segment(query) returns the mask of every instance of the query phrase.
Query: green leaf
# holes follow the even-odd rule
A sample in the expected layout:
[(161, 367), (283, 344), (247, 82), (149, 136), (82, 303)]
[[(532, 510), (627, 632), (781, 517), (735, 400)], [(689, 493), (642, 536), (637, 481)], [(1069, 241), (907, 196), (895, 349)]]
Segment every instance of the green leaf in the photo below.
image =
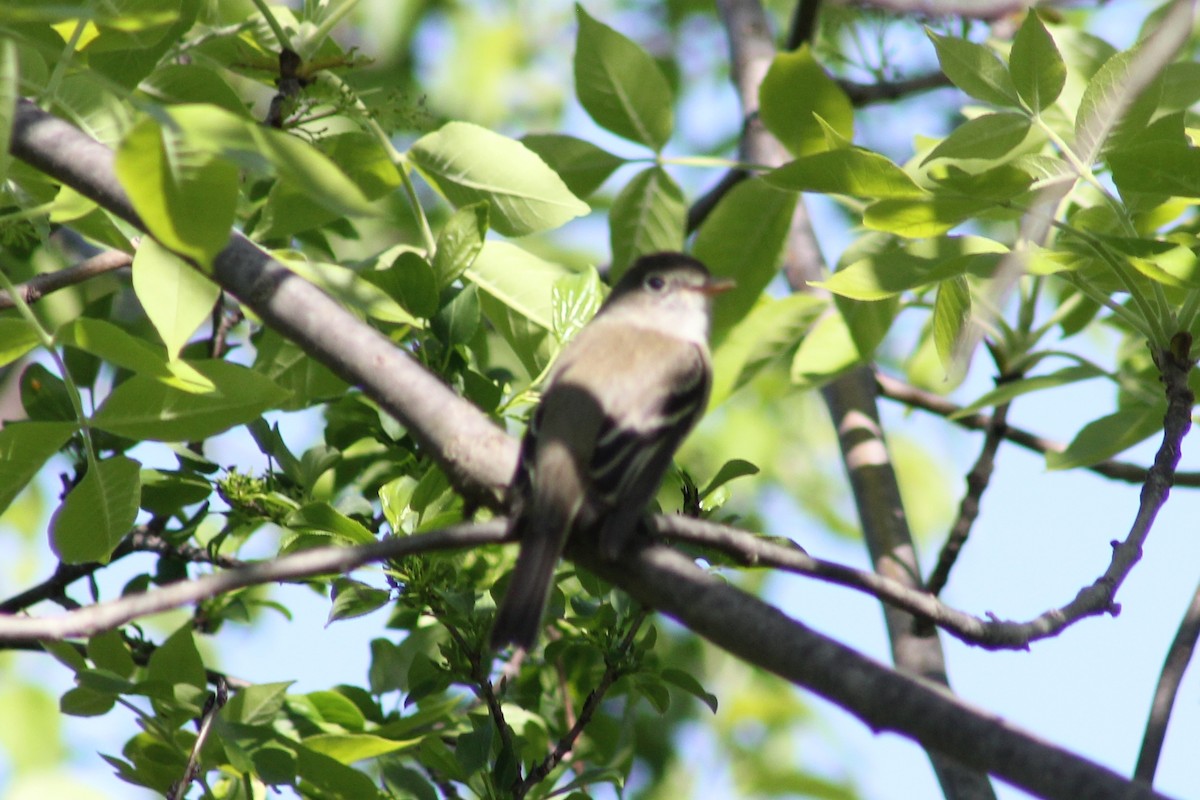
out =
[(937, 158), (998, 160), (1008, 155), (1025, 140), (1031, 129), (1031, 122), (1025, 115), (1011, 112), (1001, 112), (981, 116), (967, 121), (957, 127), (927, 155), (921, 164), (926, 164)]
[(1104, 150), (1115, 147), (1138, 144), (1137, 137), (1152, 117), (1162, 93), (1162, 75), (1146, 84), (1144, 76), (1133, 68), (1144, 52), (1140, 46), (1132, 50), (1119, 52), (1105, 62), (1087, 84), (1076, 113), (1074, 150), (1079, 159), (1088, 165), (1092, 164)]
[(584, 109), (600, 126), (622, 137), (660, 151), (670, 137), (673, 125), (673, 98), (670, 86), (658, 65), (640, 46), (621, 34), (591, 17), (581, 6), (576, 5), (579, 26), (574, 61), (576, 95)]
[(603, 302), (605, 295), (604, 285), (595, 267), (590, 267), (579, 273), (560, 277), (555, 283), (552, 293), (552, 300), (554, 305), (553, 324), (553, 332), (559, 341), (566, 342), (573, 338), (586, 323), (591, 320)]
[(365, 270), (360, 274), (363, 279), (380, 288), (414, 317), (428, 319), (437, 312), (439, 303), (438, 286), (433, 267), (419, 254), (411, 250), (402, 250), (389, 267), (379, 270)]
[[(663, 680), (680, 688), (700, 700), (715, 714), (718, 707), (718, 701), (715, 695), (707, 691), (691, 673), (681, 670), (670, 668), (666, 668), (661, 671), (660, 676)], [(756, 467), (753, 472), (758, 472)]]
[(1065, 84), (1067, 72), (1065, 63), (1054, 42), (1035, 10), (1029, 9), (1022, 25), (1014, 38), (1009, 57), (1009, 67), (1013, 83), (1020, 97), (1033, 112), (1039, 112), (1053, 104), (1061, 92)]
[(971, 306), (970, 292), (966, 279), (960, 275), (941, 282), (938, 287), (933, 312), (933, 332), (935, 345), (939, 357), (948, 375), (955, 375), (961, 371), (964, 365), (956, 364), (959, 344), (970, 318)]
[(7, 181), (11, 159), (10, 148), (11, 134), (15, 116), (17, 102), (21, 95), (19, 84), (20, 74), (17, 44), (11, 37), (0, 37), (0, 182)]
[(847, 147), (801, 157), (764, 175), (763, 180), (776, 187), (798, 191), (839, 194), (876, 199), (881, 198), (917, 198), (925, 195), (925, 191), (920, 188), (905, 171), (881, 154), (858, 147)]
[(0, 318), (0, 367), (7, 365), (20, 358), (37, 346), (40, 340), (36, 330), (23, 319), (9, 318)]
[(228, 242), (234, 219), (239, 180), (237, 167), (203, 146), (169, 120), (163, 125), (149, 116), (139, 122), (125, 136), (116, 149), (114, 165), (115, 173), (149, 232), (167, 248), (207, 268)]
[(257, 725), (268, 724), (274, 721), (283, 707), (287, 689), (292, 685), (291, 681), (251, 685), (240, 689), (228, 702), (221, 712), (222, 719), (246, 725)]
[(823, 310), (829, 307), (828, 300), (811, 293), (796, 293), (777, 299), (765, 296), (737, 323), (727, 333), (713, 351), (713, 385), (710, 407), (719, 406), (728, 396), (751, 380), (762, 368), (796, 348)]
[(1004, 382), (953, 414), (951, 418), (956, 419), (1005, 403), (1030, 392), (1049, 389), (1081, 381), (1104, 376), (1105, 371), (1090, 365), (1080, 364), (1065, 367), (1051, 374)]
[(115, 674), (123, 678), (131, 678), (137, 668), (133, 659), (130, 648), (119, 631), (113, 630), (92, 636), (87, 643), (87, 650), (88, 658), (99, 668)]
[(76, 348), (96, 356), (118, 367), (156, 378), (183, 391), (212, 391), (213, 385), (187, 362), (177, 359), (169, 362), (162, 349), (131, 334), (119, 326), (103, 320), (80, 317), (66, 324), (56, 332), (55, 340), (64, 346)]
[(438, 290), (444, 289), (460, 276), (472, 264), (482, 248), (488, 228), (488, 204), (482, 202), (461, 207), (446, 221), (439, 235), (432, 264)]
[(379, 796), (379, 792), (370, 776), (363, 772), (342, 763), (332, 757), (308, 748), (297, 746), (297, 774), (312, 787), (306, 787), (306, 794), (323, 797), (352, 798), (375, 798)]
[(141, 507), (149, 512), (166, 517), (177, 513), (185, 507), (204, 501), (213, 493), (213, 486), (209, 481), (197, 475), (186, 472), (143, 469), (141, 475)]
[(478, 286), (481, 290), (529, 321), (548, 331), (552, 330), (554, 313), (553, 288), (558, 278), (571, 274), (562, 267), (543, 260), (511, 243), (489, 239), (484, 245), (471, 268), (466, 271), (467, 278)]
[(821, 385), (858, 364), (860, 360), (859, 353), (846, 322), (840, 313), (827, 313), (819, 319), (801, 342), (792, 362), (790, 373), (792, 382), (801, 388), (813, 388)]
[(1165, 407), (1159, 404), (1119, 410), (1115, 413), (1090, 422), (1081, 429), (1063, 452), (1046, 452), (1046, 467), (1051, 470), (1061, 470), (1092, 465), (1116, 455), (1162, 430)]
[(716, 276), (735, 279), (736, 287), (716, 297), (713, 312), (712, 337), (718, 344), (729, 329), (746, 317), (776, 274), (783, 254), (797, 198), (793, 193), (777, 189), (757, 179), (750, 179), (741, 182), (725, 195), (697, 232), (692, 253), (710, 268)]
[(62, 713), (70, 716), (83, 717), (101, 716), (108, 713), (115, 705), (116, 697), (110, 694), (98, 692), (94, 690), (78, 686), (69, 690), (60, 698), (59, 707)]
[(834, 296), (834, 303), (844, 319), (861, 360), (868, 361), (874, 358), (876, 349), (888, 332), (900, 307), (898, 299), (890, 298), (874, 302), (862, 302), (838, 296)]
[(939, 236), (996, 204), (994, 200), (985, 198), (935, 196), (922, 198), (888, 198), (869, 204), (862, 218), (867, 228), (891, 233), (910, 238), (921, 238)]
[(159, 441), (193, 441), (203, 439), (252, 420), (287, 399), (287, 394), (273, 382), (253, 370), (228, 362), (214, 360), (192, 362), (198, 372), (214, 385), (214, 390), (206, 393), (185, 392), (145, 376), (136, 375), (119, 385), (105, 401), (91, 420), (95, 427), (126, 437)]
[(330, 533), (350, 544), (370, 544), (376, 541), (374, 534), (358, 522), (336, 510), (328, 502), (313, 502), (305, 505), (293, 512), (286, 518), (285, 523), (289, 528), (305, 532), (317, 532)]
[(1113, 180), (1122, 194), (1127, 197), (1132, 193), (1141, 193), (1187, 197), (1200, 197), (1200, 148), (1192, 147), (1184, 143), (1154, 142), (1149, 144), (1120, 147), (1108, 153), (1107, 160), (1112, 170)]
[(210, 318), (221, 289), (212, 281), (150, 238), (143, 240), (134, 257), (132, 266), (134, 290), (144, 310), (165, 344), (170, 358), (174, 361), (202, 323)]
[(835, 131), (837, 137), (848, 140), (853, 138), (854, 125), (853, 108), (847, 95), (814, 58), (807, 43), (797, 50), (777, 54), (759, 88), (760, 120), (794, 156), (802, 156), (829, 149), (827, 130)]
[(207, 681), (204, 665), (198, 650), (190, 623), (184, 623), (151, 653), (148, 665), (148, 676), (150, 680), (164, 683), (168, 685), (186, 684), (201, 690), (206, 689)]
[(626, 160), (582, 139), (563, 134), (529, 134), (520, 139), (523, 144), (542, 158), (561, 178), (574, 195), (583, 198), (593, 193), (616, 169), (625, 164)]
[(55, 422), (9, 421), (0, 430), (0, 513), (4, 512), (20, 492), (38, 472), (46, 461), (63, 447), (77, 427), (73, 422)]
[(336, 580), (333, 589), (333, 604), (326, 622), (327, 626), (335, 621), (360, 617), (371, 613), (390, 602), (391, 596), (389, 592), (346, 578)]
[(26, 413), (31, 419), (39, 421), (76, 421), (77, 415), (64, 381), (40, 363), (32, 362), (27, 365), (21, 374), (19, 388), (22, 405)]
[(481, 316), (481, 309), (476, 285), (467, 285), (456, 293), (453, 299), (442, 307), (431, 321), (431, 329), (436, 336), (449, 346), (465, 345), (473, 338), (479, 327)]
[(219, 72), (208, 67), (195, 64), (162, 64), (147, 76), (138, 86), (138, 91), (164, 106), (197, 103), (212, 105), (239, 116), (247, 117), (247, 109), (242, 99)]
[(760, 469), (751, 462), (741, 459), (732, 459), (725, 462), (705, 488), (700, 491), (700, 499), (704, 498), (731, 481), (741, 477), (751, 476), (759, 473)]
[(957, 37), (941, 36), (927, 29), (927, 33), (934, 45), (942, 71), (956, 86), (972, 97), (1002, 107), (1015, 107), (1019, 105), (1019, 96), (1007, 69), (1002, 61), (990, 48)]
[(463, 122), (452, 122), (414, 142), (407, 156), (427, 179), (457, 208), (483, 201), (491, 203), (491, 222), (495, 230), (507, 236), (520, 236), (557, 227), (573, 218), (589, 213), (589, 207), (572, 194), (560, 177), (538, 156), (519, 142), (475, 125)]
[(345, 765), (414, 747), (421, 742), (419, 738), (407, 740), (393, 740), (370, 734), (359, 733), (357, 734), (319, 734), (307, 737), (303, 740), (306, 747), (332, 758)]
[(685, 234), (687, 210), (682, 190), (662, 167), (652, 167), (639, 173), (623, 188), (614, 201), (609, 217), (612, 279), (617, 280), (638, 256), (661, 251), (682, 249)]
[(424, 325), (399, 303), (385, 290), (354, 270), (338, 264), (311, 261), (296, 253), (277, 252), (276, 256), (280, 262), (302, 277), (317, 285), (340, 302), (351, 312), (394, 325), (408, 325), (419, 328)]
[(51, 546), (62, 561), (73, 564), (107, 560), (121, 540), (130, 530), (136, 518), (140, 499), (140, 464), (120, 455), (94, 463), (81, 480), (68, 494), (53, 516), (50, 524)]
[(919, 287), (964, 274), (987, 277), (993, 274), (996, 262), (1008, 249), (992, 239), (973, 236), (953, 236), (918, 240), (904, 248), (888, 246), (877, 252), (870, 252), (840, 268), (828, 280), (813, 283), (841, 296), (864, 301), (881, 300)]

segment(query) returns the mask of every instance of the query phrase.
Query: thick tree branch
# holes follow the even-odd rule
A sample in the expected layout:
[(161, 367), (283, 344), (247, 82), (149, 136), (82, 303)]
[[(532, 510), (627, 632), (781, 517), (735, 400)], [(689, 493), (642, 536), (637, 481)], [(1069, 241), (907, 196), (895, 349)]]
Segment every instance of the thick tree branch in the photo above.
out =
[[(400, 421), (470, 500), (495, 508), (516, 466), (516, 443), (477, 410), (380, 333), (360, 323), (351, 313), (315, 286), (299, 278), (238, 232), (213, 262), (212, 279), (254, 311), (264, 323), (296, 342), (310, 355), (344, 379), (357, 386)], [(16, 157), (81, 193), (140, 229), (146, 230), (113, 173), (113, 152), (66, 122), (38, 109), (32, 102), (22, 100), (18, 102), (10, 149)]]
[(1039, 797), (1099, 800), (1160, 797), (1148, 787), (1134, 784), (1111, 771), (1017, 729), (991, 713), (970, 707), (939, 686), (888, 668), (812, 630), (769, 605), (698, 568), (689, 558), (668, 547), (650, 546), (615, 563), (603, 561), (592, 543), (576, 541), (569, 546), (569, 557), (630, 593), (635, 599), (670, 616), (731, 654), (822, 696), (863, 720), (874, 731), (893, 731), (960, 763), (970, 773), (987, 771)]
[[(875, 376), (881, 395), (910, 407), (921, 409), (945, 418), (963, 428), (986, 431), (992, 427), (993, 421), (990, 416), (976, 413), (956, 417), (961, 407), (935, 394), (917, 388), (877, 371)], [(1113, 460), (1107, 460), (1084, 468), (1103, 476), (1129, 483), (1141, 484), (1145, 482), (1149, 472), (1147, 468), (1131, 463)], [(1063, 452), (1066, 446), (1006, 423), (1003, 434), (1004, 439), (1033, 452), (1044, 455), (1051, 452)], [(1174, 485), (1200, 488), (1200, 473), (1190, 472), (1177, 472), (1174, 477)]]
[[(841, 377), (825, 387), (822, 393), (835, 425), (867, 544), (876, 571), (916, 591), (922, 588), (915, 550), (905, 519), (899, 489), (879, 424), (871, 373), (865, 366)], [(767, 17), (759, 0), (719, 0), (718, 8), (728, 35), (732, 76), (743, 111), (752, 124), (746, 126), (740, 146), (742, 161), (773, 166), (782, 165), (789, 157), (780, 143), (757, 120), (759, 87), (776, 53)], [(894, 662), (898, 668), (948, 687), (943, 651), (937, 636), (917, 634), (912, 615), (892, 605), (883, 605)], [(803, 199), (799, 197), (790, 227), (785, 274), (793, 291), (812, 291), (807, 284), (825, 272), (823, 259)], [(927, 752), (947, 800), (992, 800), (994, 793), (987, 778), (934, 748)]]

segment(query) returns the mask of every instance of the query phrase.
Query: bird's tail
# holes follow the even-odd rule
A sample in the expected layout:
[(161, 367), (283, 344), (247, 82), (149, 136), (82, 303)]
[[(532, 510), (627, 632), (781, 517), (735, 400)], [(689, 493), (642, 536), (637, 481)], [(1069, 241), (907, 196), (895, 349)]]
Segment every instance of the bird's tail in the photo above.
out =
[(527, 528), (521, 540), (519, 554), (505, 594), (497, 613), (491, 635), (491, 645), (494, 650), (511, 643), (529, 651), (537, 639), (563, 543), (561, 534), (557, 531), (539, 530), (539, 526), (534, 525)]

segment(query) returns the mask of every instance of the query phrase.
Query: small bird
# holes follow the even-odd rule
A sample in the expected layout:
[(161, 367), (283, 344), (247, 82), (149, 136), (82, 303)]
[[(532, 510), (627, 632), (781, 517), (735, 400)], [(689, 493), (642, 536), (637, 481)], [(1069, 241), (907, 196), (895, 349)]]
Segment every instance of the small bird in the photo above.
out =
[(712, 388), (708, 342), (712, 296), (733, 287), (732, 281), (714, 279), (700, 261), (681, 253), (665, 252), (640, 257), (619, 281), (592, 321), (565, 347), (553, 367), (522, 442), (519, 465), (510, 491), (511, 531), (520, 539), (520, 552), (491, 633), (493, 649), (512, 643), (528, 651), (537, 639), (558, 560), (570, 535), (596, 536), (602, 556), (614, 561), (629, 541), (680, 444), (701, 416)]

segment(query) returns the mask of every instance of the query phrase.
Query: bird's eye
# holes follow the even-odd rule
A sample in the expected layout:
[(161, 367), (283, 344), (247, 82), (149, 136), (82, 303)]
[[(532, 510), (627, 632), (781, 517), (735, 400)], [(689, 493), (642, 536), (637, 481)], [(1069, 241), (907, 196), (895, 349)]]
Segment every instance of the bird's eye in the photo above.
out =
[(645, 286), (653, 291), (660, 291), (665, 287), (666, 283), (665, 279), (659, 275), (651, 275), (645, 280)]

